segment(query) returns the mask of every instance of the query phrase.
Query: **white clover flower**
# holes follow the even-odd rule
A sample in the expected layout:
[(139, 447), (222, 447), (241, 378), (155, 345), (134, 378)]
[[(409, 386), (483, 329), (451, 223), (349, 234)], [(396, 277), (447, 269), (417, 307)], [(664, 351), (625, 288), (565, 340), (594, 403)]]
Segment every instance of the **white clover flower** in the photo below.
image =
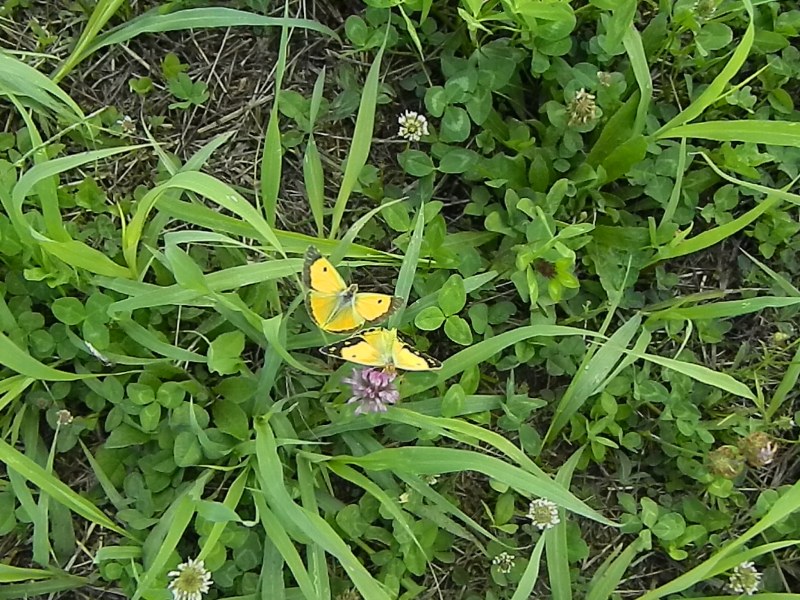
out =
[(582, 87), (575, 95), (573, 99), (569, 104), (567, 108), (567, 112), (570, 116), (569, 125), (585, 125), (596, 118), (598, 115), (595, 95), (588, 92)]
[(419, 141), (423, 136), (427, 136), (429, 133), (428, 123), (426, 117), (416, 112), (407, 110), (398, 117), (399, 129), (398, 135), (406, 140), (414, 142)]
[(119, 119), (114, 123), (118, 126), (126, 133), (128, 134), (132, 133), (136, 131), (136, 123), (130, 116), (126, 115)]
[(68, 425), (72, 423), (74, 419), (72, 415), (69, 410), (63, 409), (56, 413), (58, 425), (63, 426)]
[(536, 499), (530, 503), (527, 515), (535, 526), (540, 530), (544, 530), (549, 529), (560, 523), (560, 518), (558, 512), (558, 508), (556, 504), (546, 499)]
[(497, 566), (500, 572), (506, 574), (510, 572), (514, 568), (516, 556), (512, 554), (506, 552), (502, 552), (498, 555), (492, 559), (492, 564)]
[(202, 595), (208, 592), (212, 583), (211, 573), (204, 566), (204, 562), (200, 560), (189, 559), (188, 561), (179, 565), (176, 570), (168, 573), (168, 577), (175, 578), (169, 583), (168, 587), (172, 592), (174, 600), (202, 600)]
[(760, 587), (762, 575), (757, 569), (752, 561), (746, 561), (735, 567), (729, 578), (728, 587), (733, 593), (751, 595), (755, 593)]

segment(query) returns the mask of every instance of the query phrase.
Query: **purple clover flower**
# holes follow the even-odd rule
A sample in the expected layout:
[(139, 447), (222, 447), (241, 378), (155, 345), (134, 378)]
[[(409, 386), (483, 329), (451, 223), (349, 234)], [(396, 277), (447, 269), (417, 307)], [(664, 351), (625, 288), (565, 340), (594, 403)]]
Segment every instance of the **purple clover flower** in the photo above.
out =
[(358, 404), (354, 414), (386, 412), (388, 404), (395, 404), (399, 398), (399, 392), (394, 382), (397, 374), (370, 367), (353, 370), (351, 376), (341, 381), (351, 386), (352, 394), (348, 401), (349, 404)]

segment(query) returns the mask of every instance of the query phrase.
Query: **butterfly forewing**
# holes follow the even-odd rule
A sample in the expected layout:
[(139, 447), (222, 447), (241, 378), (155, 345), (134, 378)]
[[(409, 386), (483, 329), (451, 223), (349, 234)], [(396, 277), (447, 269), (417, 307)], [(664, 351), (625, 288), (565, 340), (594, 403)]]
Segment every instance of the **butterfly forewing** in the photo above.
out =
[(344, 292), (347, 288), (346, 283), (329, 260), (321, 255), (317, 249), (310, 246), (306, 253), (306, 257), (304, 267), (304, 282), (307, 287), (312, 290), (318, 292), (331, 294)]

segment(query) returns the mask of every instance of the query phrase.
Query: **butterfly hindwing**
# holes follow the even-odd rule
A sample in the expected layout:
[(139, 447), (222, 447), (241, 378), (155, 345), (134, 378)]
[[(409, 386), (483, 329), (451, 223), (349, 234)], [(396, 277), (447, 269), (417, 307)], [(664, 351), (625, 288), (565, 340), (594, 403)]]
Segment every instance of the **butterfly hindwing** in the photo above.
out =
[(320, 350), (323, 354), (365, 366), (380, 367), (386, 366), (385, 362), (379, 347), (371, 334), (375, 330), (369, 330), (336, 343), (324, 347)]
[(354, 300), (355, 311), (363, 318), (366, 323), (371, 324), (384, 320), (393, 314), (403, 303), (402, 299), (397, 297), (378, 293), (356, 293)]
[(406, 341), (398, 336), (394, 342), (392, 352), (394, 367), (400, 370), (416, 371), (439, 370), (442, 365), (440, 361), (423, 353), (412, 346)]
[(435, 370), (441, 368), (441, 362), (417, 350), (406, 341), (401, 338), (394, 329), (386, 329), (376, 328), (364, 331), (340, 342), (321, 349), (321, 353), (361, 365), (382, 368), (415, 371)]

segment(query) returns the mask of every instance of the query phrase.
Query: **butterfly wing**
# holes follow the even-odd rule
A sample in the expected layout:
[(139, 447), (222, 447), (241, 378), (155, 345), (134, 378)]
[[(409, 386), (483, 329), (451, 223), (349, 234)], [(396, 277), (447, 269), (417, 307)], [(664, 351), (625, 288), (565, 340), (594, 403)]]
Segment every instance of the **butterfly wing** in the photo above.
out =
[(329, 318), (325, 323), (320, 325), (321, 328), (330, 333), (351, 333), (359, 329), (364, 325), (365, 321), (357, 312), (354, 305), (354, 300), (352, 296), (338, 295), (339, 308)]
[(357, 293), (354, 298), (354, 308), (356, 313), (362, 318), (364, 322), (371, 324), (384, 320), (394, 313), (404, 303), (401, 298), (378, 293)]
[(380, 367), (387, 366), (385, 349), (381, 333), (381, 329), (368, 330), (337, 343), (319, 349), (323, 354), (365, 366)]
[(399, 370), (414, 371), (420, 371), (437, 370), (442, 367), (442, 363), (436, 359), (421, 352), (412, 346), (405, 340), (396, 335), (392, 348), (392, 361), (395, 368)]
[(339, 294), (347, 290), (347, 285), (331, 262), (327, 258), (323, 257), (315, 247), (311, 246), (306, 253), (303, 274), (304, 285), (311, 290), (325, 294)]

